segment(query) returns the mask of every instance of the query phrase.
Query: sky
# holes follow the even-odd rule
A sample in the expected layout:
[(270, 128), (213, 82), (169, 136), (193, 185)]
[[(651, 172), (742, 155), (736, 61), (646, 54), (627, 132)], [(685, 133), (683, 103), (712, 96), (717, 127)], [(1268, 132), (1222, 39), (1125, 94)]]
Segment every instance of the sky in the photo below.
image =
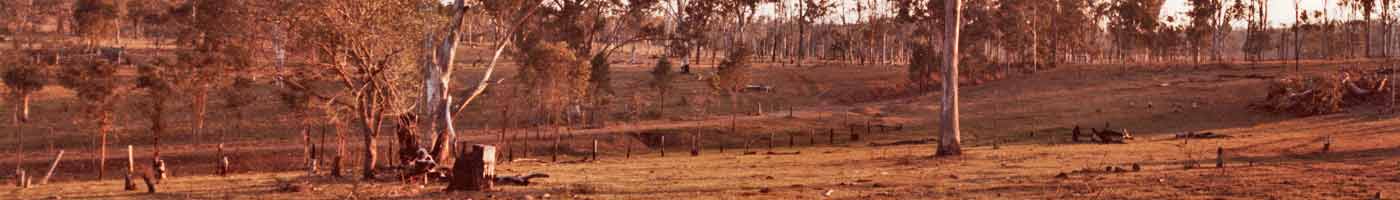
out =
[[(1276, 26), (1285, 25), (1290, 25), (1295, 22), (1294, 5), (1294, 0), (1268, 0), (1269, 8), (1269, 18), (1270, 23)], [(1342, 19), (1347, 18), (1351, 11), (1348, 9), (1338, 6), (1338, 0), (1298, 0), (1299, 7), (1307, 11), (1314, 11), (1323, 9), (1327, 9), (1328, 15), (1335, 19)], [(1172, 15), (1184, 16), (1184, 13), (1190, 9), (1187, 0), (1165, 0), (1162, 16)], [(1232, 5), (1226, 1), (1226, 6)]]
[[(1276, 26), (1289, 25), (1295, 21), (1294, 14), (1294, 0), (1268, 0), (1270, 23)], [(1352, 15), (1350, 10), (1339, 6), (1337, 2), (1341, 0), (1297, 0), (1302, 9), (1308, 11), (1314, 11), (1323, 9), (1327, 9), (1328, 15), (1336, 19), (1349, 18), (1348, 15)], [(823, 19), (824, 21), (839, 23), (842, 18), (850, 22), (854, 22), (857, 17), (855, 10), (856, 2), (870, 0), (834, 0), (838, 6), (837, 10), (842, 10), (847, 12)], [(1171, 15), (1184, 16), (1184, 13), (1190, 9), (1189, 5), (1186, 0), (1165, 0), (1162, 16), (1164, 18)], [(773, 14), (776, 10), (775, 6), (770, 5), (766, 5), (760, 8), (762, 14)], [(1227, 7), (1231, 1), (1227, 0)], [(789, 3), (794, 3), (797, 1), (793, 1)]]

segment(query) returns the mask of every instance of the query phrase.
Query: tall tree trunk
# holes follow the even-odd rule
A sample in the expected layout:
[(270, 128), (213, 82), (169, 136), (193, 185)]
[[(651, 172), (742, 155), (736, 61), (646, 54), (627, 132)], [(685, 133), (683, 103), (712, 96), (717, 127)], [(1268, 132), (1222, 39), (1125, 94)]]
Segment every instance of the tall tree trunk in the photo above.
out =
[(958, 107), (958, 64), (961, 18), (961, 0), (946, 0), (947, 9), (945, 21), (947, 42), (945, 42), (944, 71), (942, 107), (942, 122), (939, 146), (936, 154), (940, 156), (956, 156), (961, 155)]
[(455, 132), (451, 111), (451, 97), (448, 93), (455, 54), (459, 41), (458, 31), (463, 23), (465, 7), (465, 0), (456, 0), (453, 5), (454, 15), (452, 23), (436, 54), (438, 59), (436, 69), (430, 70), (429, 80), (434, 82), (425, 87), (432, 88), (435, 84), (439, 90), (427, 98), (437, 99), (437, 104), (429, 104), (434, 120), (432, 127), (443, 127), (442, 131), (434, 130), (438, 135), (431, 152), (438, 162), (445, 162), (450, 158), (451, 144), (454, 140)]
[(195, 143), (201, 142), (200, 139), (205, 131), (205, 125), (207, 113), (207, 103), (209, 88), (209, 84), (201, 84), (197, 90), (191, 105), (195, 113), (194, 126)]
[(98, 166), (98, 180), (103, 180), (105, 173), (105, 165), (107, 158), (107, 149), (106, 147), (108, 143), (107, 140), (111, 122), (111, 113), (104, 111), (99, 111), (98, 128), (100, 140), (98, 150), (99, 155)]

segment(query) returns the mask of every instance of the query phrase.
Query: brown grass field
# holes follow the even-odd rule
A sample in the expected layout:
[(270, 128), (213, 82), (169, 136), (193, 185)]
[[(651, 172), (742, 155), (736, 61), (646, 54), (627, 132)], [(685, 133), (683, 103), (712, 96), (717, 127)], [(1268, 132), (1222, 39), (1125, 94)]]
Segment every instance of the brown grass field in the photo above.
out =
[[(307, 175), (301, 168), (302, 149), (294, 120), (272, 97), (241, 112), (258, 113), (240, 129), (232, 129), (229, 109), (213, 109), (209, 135), (189, 135), (189, 112), (175, 113), (173, 135), (164, 137), (163, 155), (173, 166), (174, 177), (161, 184), (158, 195), (120, 189), (125, 163), (124, 145), (136, 145), (138, 162), (150, 155), (148, 122), (134, 114), (121, 114), (106, 180), (95, 180), (94, 138), (85, 122), (72, 123), (80, 111), (65, 108), (74, 101), (70, 90), (48, 87), (35, 99), (39, 122), (25, 129), (25, 154), (12, 153), (16, 140), (6, 134), (0, 165), (9, 170), (18, 155), (31, 174), (39, 173), (58, 148), (68, 150), (52, 184), (22, 190), (8, 183), (0, 187), (0, 199), (391, 199), (883, 199), (1367, 199), (1379, 192), (1389, 200), (1400, 196), (1400, 126), (1394, 115), (1380, 113), (1376, 107), (1354, 107), (1343, 113), (1302, 118), (1250, 109), (1249, 104), (1264, 98), (1269, 80), (1229, 78), (1220, 75), (1257, 75), (1278, 76), (1331, 73), (1342, 67), (1373, 68), (1387, 64), (1381, 61), (1304, 62), (1302, 71), (1293, 71), (1290, 63), (1210, 65), (1074, 65), (962, 87), (963, 138), (966, 156), (935, 159), (932, 144), (875, 146), (870, 144), (932, 138), (937, 129), (938, 93), (915, 96), (887, 95), (904, 80), (904, 68), (892, 65), (810, 63), (803, 67), (765, 63), (755, 69), (756, 81), (780, 88), (773, 94), (751, 95), (740, 109), (707, 95), (705, 83), (693, 77), (682, 77), (676, 97), (692, 95), (693, 99), (669, 98), (666, 117), (610, 123), (605, 128), (568, 131), (562, 162), (509, 162), (498, 165), (497, 174), (546, 173), (552, 176), (531, 186), (502, 186), (488, 193), (444, 193), (445, 183), (407, 184), (387, 175), (375, 181)], [(497, 129), (483, 129), (503, 106), (489, 96), (462, 117), (466, 141), (500, 145)], [(1099, 128), (1106, 124), (1131, 131), (1138, 138), (1126, 144), (1069, 143), (1069, 130), (1076, 125)], [(651, 63), (617, 66), (614, 73), (620, 99), (653, 92), (641, 87)], [(227, 177), (214, 176), (213, 135), (227, 134), (237, 174)], [(847, 124), (903, 124), (903, 130), (862, 134), (863, 141), (849, 141)], [(1176, 140), (1174, 134), (1185, 131), (1212, 132), (1233, 136), (1226, 139)], [(601, 161), (574, 163), (588, 154), (591, 138), (603, 142)], [(688, 156), (689, 134), (702, 133), (705, 148), (699, 157)], [(734, 113), (756, 112), (758, 104), (765, 104), (766, 115), (733, 117), (740, 133), (727, 133)], [(548, 161), (544, 139), (533, 142), (530, 158)], [(459, 72), (457, 83), (472, 83), (482, 69), (469, 67)], [(1141, 172), (1105, 172), (1105, 167), (1126, 167), (1133, 164), (1144, 166)], [(1214, 168), (1217, 147), (1226, 151), (1226, 168)], [(769, 139), (778, 143), (772, 151), (797, 155), (766, 155)], [(1335, 138), (1330, 152), (1320, 152), (1326, 137)], [(755, 155), (744, 155), (745, 141), (751, 141)], [(636, 150), (630, 159), (622, 157), (628, 144)], [(525, 156), (518, 143), (505, 149)], [(835, 144), (824, 134), (828, 129), (837, 132)], [(673, 138), (663, 145), (655, 140), (663, 134)], [(516, 136), (532, 129), (517, 128), (508, 132)], [(258, 92), (269, 95), (275, 86), (267, 85)], [(348, 166), (359, 166), (354, 150)], [(712, 71), (707, 60), (699, 71)], [(287, 191), (287, 185), (299, 186), (300, 191)], [(501, 69), (508, 78), (514, 68)], [(352, 138), (348, 146), (362, 145)]]

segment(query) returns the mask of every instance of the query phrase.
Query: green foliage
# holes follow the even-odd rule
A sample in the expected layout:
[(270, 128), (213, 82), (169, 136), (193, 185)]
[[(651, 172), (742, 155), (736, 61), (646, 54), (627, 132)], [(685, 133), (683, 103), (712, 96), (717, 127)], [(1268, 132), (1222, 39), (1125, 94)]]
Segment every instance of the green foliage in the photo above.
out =
[(22, 96), (30, 94), (39, 90), (48, 82), (47, 77), (43, 73), (41, 68), (35, 66), (23, 64), (17, 64), (14, 67), (4, 72), (3, 77), (5, 85), (16, 94)]
[(715, 77), (711, 78), (711, 87), (722, 94), (731, 95), (743, 90), (750, 82), (750, 73), (751, 69), (750, 58), (752, 52), (746, 48), (741, 47), (730, 51), (726, 58), (718, 66), (718, 70)]
[(936, 75), (935, 73), (941, 62), (939, 59), (943, 56), (937, 55), (924, 45), (916, 45), (913, 51), (913, 56), (910, 61), (907, 72), (911, 87), (917, 89), (927, 89), (933, 86), (933, 81)]
[(81, 99), (89, 113), (103, 115), (111, 111), (111, 104), (121, 95), (119, 78), (117, 74), (119, 65), (108, 62), (105, 60), (97, 59), (79, 62), (60, 70), (58, 81), (60, 85), (76, 92), (76, 96)]
[(611, 87), (610, 67), (611, 68), (608, 58), (605, 53), (597, 53), (590, 61), (591, 71), (590, 82), (594, 88), (593, 95), (600, 95), (604, 93), (610, 94), (614, 92)]
[(1108, 30), (1113, 34), (1113, 39), (1118, 48), (1125, 49), (1133, 49), (1148, 43), (1152, 39), (1152, 35), (1159, 27), (1158, 18), (1162, 1), (1117, 1), (1109, 4), (1107, 13), (1110, 17)]
[(650, 73), (653, 79), (649, 82), (649, 86), (660, 91), (664, 93), (670, 89), (671, 89), (674, 76), (672, 63), (668, 59), (663, 57), (655, 65)]
[(522, 65), (519, 75), (526, 86), (527, 92), (535, 96), (534, 101), (535, 105), (541, 106), (548, 113), (562, 113), (565, 107), (582, 99), (588, 94), (590, 76), (591, 72), (586, 63), (576, 57), (564, 42), (538, 42), (536, 43), (523, 43), (520, 47), (523, 52)]
[(75, 4), (72, 12), (75, 31), (79, 34), (86, 36), (92, 39), (104, 39), (112, 36), (118, 29), (116, 22), (119, 16), (119, 11), (117, 5), (111, 0), (77, 0)]
[(236, 77), (230, 85), (228, 89), (223, 90), (222, 96), (224, 100), (224, 107), (231, 109), (239, 109), (252, 104), (258, 100), (257, 95), (252, 92), (255, 83), (252, 79), (244, 77)]

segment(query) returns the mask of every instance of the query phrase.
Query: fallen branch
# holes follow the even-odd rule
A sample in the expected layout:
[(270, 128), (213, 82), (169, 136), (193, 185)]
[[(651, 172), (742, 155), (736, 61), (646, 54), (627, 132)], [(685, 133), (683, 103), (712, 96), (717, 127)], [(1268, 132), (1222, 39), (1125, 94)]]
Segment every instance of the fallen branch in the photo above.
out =
[(886, 143), (871, 143), (870, 146), (892, 146), (905, 145), (909, 145), (928, 144), (933, 142), (937, 140), (935, 139), (922, 139), (918, 140), (904, 140)]

